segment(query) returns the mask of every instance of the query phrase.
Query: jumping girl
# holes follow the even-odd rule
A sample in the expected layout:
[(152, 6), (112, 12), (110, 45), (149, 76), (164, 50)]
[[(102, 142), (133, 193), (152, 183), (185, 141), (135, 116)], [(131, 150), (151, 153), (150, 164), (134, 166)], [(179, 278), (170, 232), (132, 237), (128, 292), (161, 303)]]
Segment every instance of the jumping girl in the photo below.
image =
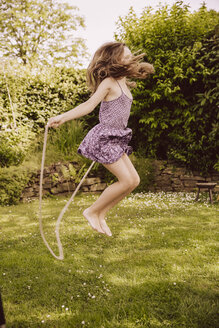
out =
[(116, 42), (108, 42), (101, 46), (96, 52), (87, 70), (87, 80), (88, 86), (93, 93), (88, 100), (71, 110), (65, 113), (49, 119), (48, 124), (49, 127), (57, 127), (67, 121), (79, 118), (92, 112), (101, 101), (99, 116), (99, 123), (90, 130), (81, 143), (78, 149), (78, 153), (92, 160), (103, 164), (104, 167), (117, 177), (118, 181), (107, 187), (96, 201), (88, 208), (83, 211), (83, 215), (88, 221), (92, 228), (97, 231), (112, 236), (110, 229), (106, 223), (105, 219), (106, 213), (139, 185), (140, 179), (136, 170), (128, 156), (133, 152), (132, 147), (128, 145), (132, 137), (132, 130), (127, 127), (129, 117), (132, 103), (132, 96), (129, 87), (134, 86), (134, 82), (129, 82), (126, 78), (139, 78), (143, 79), (154, 72), (153, 65), (141, 61), (144, 54), (134, 56), (129, 49), (124, 43)]

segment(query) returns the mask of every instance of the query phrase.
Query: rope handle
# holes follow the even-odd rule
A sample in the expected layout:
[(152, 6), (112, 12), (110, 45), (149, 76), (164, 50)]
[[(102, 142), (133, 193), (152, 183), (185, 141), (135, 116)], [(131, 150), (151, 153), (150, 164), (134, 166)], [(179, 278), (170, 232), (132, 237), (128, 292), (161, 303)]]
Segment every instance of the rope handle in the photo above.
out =
[(44, 140), (42, 157), (41, 168), (40, 178), (39, 199), (39, 224), (41, 236), (46, 246), (50, 252), (55, 258), (59, 260), (63, 260), (64, 259), (63, 250), (62, 244), (60, 240), (59, 230), (61, 221), (63, 216), (70, 204), (73, 200), (81, 185), (95, 163), (95, 161), (93, 161), (77, 187), (69, 200), (61, 211), (56, 222), (55, 233), (56, 233), (56, 237), (59, 253), (58, 257), (53, 251), (49, 245), (44, 235), (42, 221), (42, 193), (43, 175), (45, 158), (47, 139), (49, 126), (47, 124), (45, 127)]

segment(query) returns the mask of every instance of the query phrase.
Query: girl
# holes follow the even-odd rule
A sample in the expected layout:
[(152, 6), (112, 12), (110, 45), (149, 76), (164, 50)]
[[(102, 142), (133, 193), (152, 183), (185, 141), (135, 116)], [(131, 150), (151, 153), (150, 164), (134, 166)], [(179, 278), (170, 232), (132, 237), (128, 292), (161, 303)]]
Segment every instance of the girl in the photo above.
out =
[(118, 178), (118, 181), (107, 187), (96, 201), (88, 208), (84, 210), (83, 215), (88, 221), (93, 229), (112, 237), (110, 229), (106, 223), (105, 218), (106, 213), (139, 185), (140, 179), (138, 174), (128, 156), (133, 152), (132, 147), (128, 145), (132, 136), (132, 130), (127, 127), (132, 101), (132, 96), (128, 86), (134, 86), (134, 82), (128, 82), (126, 78), (145, 78), (150, 74), (154, 72), (153, 65), (140, 61), (145, 54), (134, 56), (129, 49), (124, 43), (116, 42), (108, 42), (101, 46), (96, 52), (87, 70), (87, 79), (88, 85), (93, 93), (90, 99), (71, 110), (65, 113), (49, 119), (48, 124), (49, 127), (57, 127), (69, 120), (76, 119), (88, 114), (94, 110), (97, 105), (101, 102), (99, 114), (99, 123), (91, 129), (81, 143), (78, 149), (78, 153), (92, 160), (104, 164), (102, 165)]

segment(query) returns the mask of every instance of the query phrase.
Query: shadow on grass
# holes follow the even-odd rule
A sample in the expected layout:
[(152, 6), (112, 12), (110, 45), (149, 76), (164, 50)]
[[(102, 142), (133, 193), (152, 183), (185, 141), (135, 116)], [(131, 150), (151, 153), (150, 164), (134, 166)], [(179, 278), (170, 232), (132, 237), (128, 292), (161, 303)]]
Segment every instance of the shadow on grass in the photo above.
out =
[[(173, 207), (164, 210), (134, 207), (117, 206), (109, 213), (108, 222), (113, 232), (112, 238), (98, 234), (92, 230), (82, 216), (83, 209), (90, 204), (91, 198), (79, 198), (64, 217), (60, 230), (60, 236), (63, 244), (65, 257), (64, 261), (57, 261), (49, 253), (40, 237), (37, 218), (37, 202), (10, 208), (11, 214), (7, 213), (6, 209), (2, 210), (3, 215), (0, 247), (2, 252), (1, 265), (3, 274), (1, 278), (2, 292), (5, 303), (5, 310), (9, 328), (32, 327), (65, 328), (118, 328), (215, 328), (217, 324), (216, 317), (217, 310), (216, 269), (215, 265), (216, 255), (216, 211), (212, 208), (193, 208), (184, 210)], [(54, 251), (57, 249), (54, 231), (55, 220), (53, 219), (64, 205), (64, 201), (47, 200), (44, 209), (44, 225), (47, 237)]]
[[(34, 294), (31, 300), (22, 301), (23, 310), (28, 307), (34, 309), (28, 318), (24, 313), (19, 313), (19, 302), (8, 301), (8, 306), (14, 310), (17, 310), (17, 318), (8, 323), (8, 327), (18, 328), (41, 327), (49, 327), (58, 328), (64, 327), (68, 328), (83, 327), (102, 328), (100, 327), (110, 328), (117, 327), (124, 328), (135, 327), (156, 328), (160, 327), (165, 328), (169, 327), (174, 328), (215, 328), (217, 325), (217, 307), (216, 300), (217, 294), (213, 291), (204, 288), (200, 289), (189, 283), (183, 283), (176, 281), (176, 285), (164, 280), (158, 281), (151, 280), (136, 286), (131, 287), (129, 286), (111, 285), (112, 294), (106, 295), (96, 294), (96, 298), (88, 300), (85, 294), (80, 295), (80, 300), (76, 298), (70, 302), (66, 299), (69, 297), (68, 289), (64, 288), (60, 291), (64, 297), (53, 298), (50, 289), (48, 289), (46, 298), (43, 292), (42, 298), (38, 298), (34, 299)], [(62, 303), (64, 304), (68, 303), (68, 310), (60, 308)], [(73, 278), (78, 284), (78, 277)]]

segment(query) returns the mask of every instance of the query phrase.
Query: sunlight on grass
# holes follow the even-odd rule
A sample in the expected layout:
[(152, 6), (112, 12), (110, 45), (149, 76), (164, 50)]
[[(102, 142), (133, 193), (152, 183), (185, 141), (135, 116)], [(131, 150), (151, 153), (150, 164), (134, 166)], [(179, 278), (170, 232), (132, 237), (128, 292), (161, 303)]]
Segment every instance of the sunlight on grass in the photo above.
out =
[[(150, 207), (158, 209), (167, 209), (171, 207), (175, 207), (182, 208), (186, 209), (187, 206), (192, 206), (196, 207), (198, 205), (202, 207), (207, 207), (211, 206), (207, 200), (206, 195), (202, 196), (202, 201), (200, 198), (199, 202), (198, 202), (194, 204), (194, 202), (196, 195), (195, 193), (189, 193), (181, 192), (177, 193), (169, 192), (164, 193), (166, 192), (150, 193), (150, 192), (145, 195), (144, 193), (137, 193), (132, 196), (134, 197), (128, 197), (122, 202), (127, 206), (140, 206), (138, 205)], [(203, 203), (203, 199), (204, 197), (204, 201)]]
[[(0, 207), (0, 240), (1, 262), (0, 284), (9, 328), (48, 328), (92, 328), (124, 328), (131, 327), (158, 328), (215, 328), (217, 308), (217, 279), (218, 273), (217, 258), (218, 204), (210, 205), (206, 198), (202, 198), (200, 202), (194, 203), (195, 194), (177, 193), (141, 193), (129, 195), (109, 212), (107, 221), (114, 235), (110, 238), (93, 231), (82, 215), (83, 210), (94, 202), (99, 195), (78, 194), (64, 216), (60, 228), (60, 236), (64, 249), (65, 261), (57, 261), (49, 253), (40, 236), (38, 220), (38, 200), (14, 206)], [(43, 200), (43, 224), (46, 237), (56, 254), (55, 224), (61, 210), (68, 200), (66, 196)]]

